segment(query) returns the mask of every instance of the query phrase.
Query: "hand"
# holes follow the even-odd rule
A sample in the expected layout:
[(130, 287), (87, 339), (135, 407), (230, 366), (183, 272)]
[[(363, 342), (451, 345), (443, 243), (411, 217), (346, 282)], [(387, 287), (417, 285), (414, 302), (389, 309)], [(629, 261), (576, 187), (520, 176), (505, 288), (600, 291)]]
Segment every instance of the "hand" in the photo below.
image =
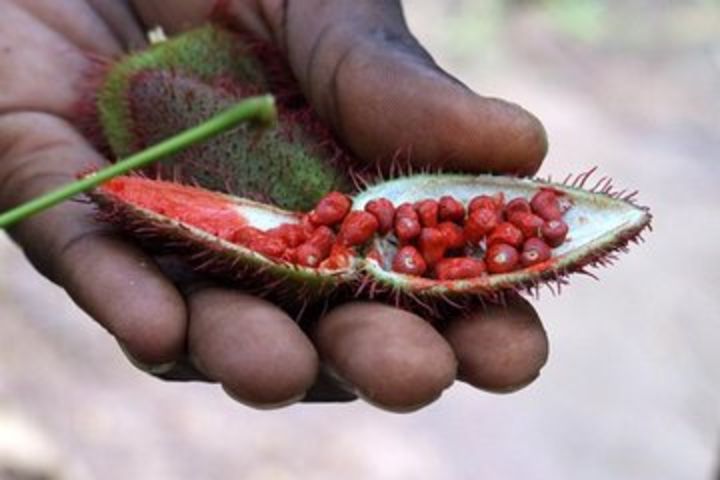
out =
[[(264, 300), (234, 290), (199, 284), (181, 293), (153, 259), (124, 241), (106, 226), (93, 222), (90, 206), (70, 202), (25, 221), (10, 232), (39, 271), (65, 289), (75, 302), (114, 335), (131, 357), (151, 371), (177, 377), (181, 358), (192, 358), (192, 366), (240, 401), (260, 407), (283, 405), (303, 398), (314, 383), (310, 399), (349, 399), (348, 388), (383, 408), (409, 411), (433, 401), (457, 377), (481, 389), (507, 391), (526, 385), (537, 376), (547, 357), (547, 337), (532, 306), (518, 296), (509, 296), (506, 306), (491, 306), (450, 318), (438, 330), (417, 315), (373, 302), (348, 303), (327, 313), (307, 335), (283, 311)], [(232, 24), (278, 43), (312, 105), (360, 159), (390, 158), (399, 147), (412, 146), (412, 163), (464, 170), (530, 174), (538, 169), (547, 149), (543, 128), (535, 118), (514, 104), (478, 96), (440, 69), (407, 30), (399, 3), (387, 0), (228, 0), (221, 3)], [(105, 162), (73, 128), (70, 121), (82, 89), (83, 74), (91, 61), (82, 51), (108, 56), (143, 44), (143, 29), (160, 24), (170, 33), (198, 24), (210, 15), (215, 2), (204, 0), (137, 0), (134, 10), (126, 1), (108, 0), (58, 2), (6, 0), (0, 20), (0, 209), (4, 210), (72, 179), (77, 171)]]

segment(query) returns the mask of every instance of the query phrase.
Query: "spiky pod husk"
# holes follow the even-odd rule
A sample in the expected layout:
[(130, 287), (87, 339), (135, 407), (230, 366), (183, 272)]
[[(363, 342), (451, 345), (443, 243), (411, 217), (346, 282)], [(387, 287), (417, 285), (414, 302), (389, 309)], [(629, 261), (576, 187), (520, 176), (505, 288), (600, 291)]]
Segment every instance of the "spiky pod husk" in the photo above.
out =
[[(462, 297), (466, 294), (488, 296), (507, 290), (531, 290), (551, 281), (562, 286), (563, 279), (572, 273), (587, 273), (586, 267), (600, 265), (610, 261), (618, 251), (625, 251), (629, 242), (642, 239), (641, 232), (650, 226), (652, 218), (647, 207), (639, 206), (632, 201), (636, 193), (614, 192), (610, 180), (606, 178), (590, 191), (581, 188), (595, 169), (575, 177), (568, 177), (576, 182), (558, 184), (545, 180), (484, 175), (478, 176), (443, 174), (418, 175), (381, 182), (355, 196), (353, 209), (362, 209), (368, 201), (381, 196), (393, 199), (395, 203), (414, 202), (427, 198), (435, 198), (449, 194), (464, 203), (479, 195), (493, 195), (500, 192), (515, 198), (530, 198), (537, 191), (547, 187), (562, 193), (572, 200), (573, 206), (565, 219), (571, 231), (568, 241), (554, 250), (552, 258), (546, 262), (516, 272), (488, 276), (476, 279), (451, 282), (439, 282), (387, 273), (387, 265), (381, 266), (371, 260), (365, 268), (377, 282), (396, 292), (410, 292), (422, 296)], [(385, 257), (391, 257), (393, 245), (384, 244), (391, 249)]]
[(87, 82), (92, 95), (85, 95), (77, 110), (77, 123), (99, 148), (115, 158), (123, 158), (195, 125), (248, 96), (270, 92), (276, 96), (279, 114), (278, 127), (261, 135), (250, 126), (245, 126), (189, 149), (161, 163), (154, 173), (160, 176), (195, 183), (212, 190), (225, 191), (292, 209), (308, 209), (324, 194), (331, 190), (348, 191), (352, 187), (346, 172), (352, 160), (337, 144), (329, 131), (308, 106), (279, 54), (270, 46), (215, 25), (209, 25), (116, 60), (95, 59)]
[(329, 298), (341, 292), (342, 286), (353, 284), (346, 272), (339, 273), (327, 272), (322, 275), (316, 271), (286, 263), (278, 263), (242, 246), (235, 244), (188, 224), (131, 204), (111, 194), (98, 190), (89, 195), (98, 208), (98, 219), (115, 225), (149, 248), (160, 249), (163, 253), (179, 253), (193, 269), (230, 283), (250, 293), (269, 298), (283, 306), (294, 307), (319, 298)]
[[(371, 199), (388, 198), (396, 204), (449, 195), (464, 203), (479, 195), (492, 195), (500, 192), (513, 198), (530, 198), (539, 190), (550, 189), (570, 199), (573, 206), (564, 219), (570, 227), (570, 236), (562, 245), (554, 249), (552, 257), (544, 262), (505, 274), (484, 274), (475, 278), (447, 281), (401, 274), (391, 270), (390, 265), (398, 244), (387, 236), (378, 235), (366, 245), (355, 250), (346, 266), (334, 270), (309, 268), (267, 257), (226, 239), (220, 234), (176, 218), (161, 209), (137, 205), (130, 199), (102, 187), (91, 194), (106, 220), (113, 222), (137, 238), (182, 253), (196, 269), (221, 277), (297, 312), (309, 305), (326, 304), (350, 298), (374, 299), (419, 311), (428, 318), (440, 317), (449, 308), (466, 308), (469, 303), (501, 300), (507, 291), (537, 292), (541, 285), (549, 285), (554, 292), (562, 287), (571, 273), (591, 274), (587, 268), (612, 263), (618, 252), (625, 252), (629, 243), (641, 240), (641, 232), (650, 227), (651, 217), (647, 209), (633, 203), (634, 193), (614, 192), (609, 180), (601, 179), (590, 191), (582, 188), (590, 175), (586, 173), (559, 185), (546, 181), (482, 175), (425, 174), (385, 181), (369, 187), (354, 197), (352, 209), (360, 212)], [(284, 223), (297, 223), (301, 215), (244, 199), (221, 195), (222, 200), (250, 226), (269, 229)], [(163, 188), (163, 183), (147, 180), (149, 187)]]

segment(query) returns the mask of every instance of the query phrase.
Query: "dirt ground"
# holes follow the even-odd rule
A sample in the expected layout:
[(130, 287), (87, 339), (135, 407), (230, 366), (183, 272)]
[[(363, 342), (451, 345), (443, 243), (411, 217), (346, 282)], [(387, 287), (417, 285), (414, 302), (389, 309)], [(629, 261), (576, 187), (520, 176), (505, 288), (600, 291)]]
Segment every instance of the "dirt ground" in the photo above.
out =
[(8, 239), (0, 238), (0, 480), (243, 479), (526, 479), (711, 479), (718, 466), (720, 407), (720, 255), (716, 247), (720, 242), (720, 95), (720, 43), (717, 38), (720, 10), (715, 2), (590, 1), (497, 2), (406, 0), (410, 24), (443, 66), (481, 93), (515, 100), (542, 117), (551, 138), (551, 152), (542, 173), (560, 177), (596, 166), (619, 185), (640, 189), (640, 201), (652, 207), (655, 231), (615, 267), (599, 272), (601, 282), (576, 277), (560, 298), (544, 291), (536, 305), (551, 338), (551, 357), (541, 377), (529, 388), (508, 396), (481, 393), (459, 383), (432, 406), (418, 413), (404, 416), (384, 413), (360, 402), (348, 405), (302, 405), (275, 412), (258, 412), (233, 403), (213, 385), (161, 383), (138, 372), (125, 361), (112, 339), (66, 299), (65, 294), (35, 273)]

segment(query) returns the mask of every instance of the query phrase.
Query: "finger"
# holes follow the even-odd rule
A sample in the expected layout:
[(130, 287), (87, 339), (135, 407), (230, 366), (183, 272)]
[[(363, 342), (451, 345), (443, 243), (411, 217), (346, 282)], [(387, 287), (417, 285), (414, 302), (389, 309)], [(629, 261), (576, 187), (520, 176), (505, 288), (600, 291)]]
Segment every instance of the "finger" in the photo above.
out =
[[(162, 276), (152, 261), (138, 250), (119, 238), (106, 227), (95, 222), (92, 207), (74, 202), (68, 202), (27, 220), (12, 229), (11, 233), (34, 265), (54, 282), (63, 287), (78, 305), (116, 337), (133, 357), (145, 365), (158, 365), (173, 361), (183, 348), (185, 337), (185, 310), (183, 301), (176, 289)], [(0, 118), (0, 210), (6, 209), (72, 180), (77, 172), (101, 165), (102, 161), (66, 122), (47, 114), (9, 114)]]
[[(410, 150), (410, 160), (417, 165), (466, 170), (530, 175), (538, 169), (547, 151), (545, 130), (537, 119), (521, 107), (498, 99), (480, 96), (440, 69), (409, 32), (399, 1), (311, 0), (292, 2), (278, 0), (224, 1), (225, 11), (238, 27), (262, 34), (266, 31), (286, 51), (291, 67), (303, 90), (319, 114), (332, 125), (336, 132), (357, 156), (366, 160), (391, 159), (400, 151)], [(183, 2), (185, 23), (192, 16), (207, 16), (211, 10), (206, 1), (195, 0)], [(175, 28), (179, 26), (173, 14), (163, 14), (158, 9), (147, 17), (157, 19)], [(156, 10), (167, 3), (156, 0), (141, 3), (153, 5)]]
[(367, 302), (358, 302), (338, 307), (320, 320), (314, 332), (314, 340), (322, 360), (337, 375), (355, 388), (358, 394), (370, 402), (388, 410), (399, 411), (410, 411), (420, 408), (438, 398), (446, 388), (452, 384), (456, 373), (456, 360), (448, 344), (430, 324), (414, 314), (384, 305)]
[(291, 65), (303, 89), (322, 117), (331, 122), (339, 134), (357, 155), (364, 159), (391, 158), (399, 149), (410, 148), (415, 164), (471, 170), (487, 170), (510, 173), (532, 173), (537, 169), (546, 151), (545, 131), (535, 118), (520, 107), (500, 100), (478, 96), (439, 68), (428, 54), (408, 31), (399, 2), (377, 1), (359, 2), (345, 0), (333, 2), (285, 2), (283, 37)]
[(89, 62), (75, 46), (21, 9), (8, 5), (3, 7), (3, 13), (0, 17), (0, 49), (3, 67), (0, 71), (0, 113), (27, 110), (41, 111), (63, 115), (71, 111), (77, 99), (77, 86), (83, 71), (89, 68)]
[(124, 50), (139, 48), (147, 44), (146, 35), (139, 19), (131, 4), (128, 0), (86, 0), (87, 2), (101, 19)]
[[(172, 279), (181, 292), (191, 293), (212, 285), (201, 273), (189, 267), (180, 255), (173, 254), (161, 254), (153, 257), (164, 274)], [(357, 399), (356, 395), (327, 371), (328, 370), (321, 367), (313, 384), (302, 399), (303, 402), (347, 402)], [(150, 372), (165, 380), (182, 381), (212, 381), (199, 371), (190, 358), (186, 356), (174, 364), (171, 369), (161, 372)]]
[(243, 403), (260, 408), (270, 408), (282, 406), (302, 399), (315, 381), (318, 367), (317, 355), (310, 341), (291, 318), (277, 307), (261, 299), (232, 290), (217, 288), (204, 288), (190, 294), (188, 299), (190, 311), (189, 350), (196, 367), (208, 377), (221, 383), (224, 389), (234, 398)]
[(463, 316), (452, 321), (444, 332), (445, 337), (452, 347), (459, 362), (458, 373), (460, 379), (478, 388), (499, 392), (507, 392), (514, 391), (527, 385), (537, 378), (548, 357), (548, 339), (538, 316), (531, 304), (518, 295), (507, 295), (506, 305), (490, 304), (480, 310)]
[[(56, 35), (60, 35), (81, 49), (109, 56), (117, 54), (121, 51), (121, 45), (109, 26), (88, 1), (80, 0), (64, 0), (61, 4), (53, 0), (9, 0), (3, 8), (3, 13), (8, 26), (19, 32), (19, 24), (41, 22), (44, 28)], [(39, 38), (33, 38), (32, 42), (43, 42), (44, 38), (48, 33), (42, 33)], [(26, 31), (23, 36), (31, 37), (36, 33), (32, 27), (30, 31)], [(116, 10), (121, 11), (122, 7), (117, 1)], [(46, 45), (50, 48), (57, 48), (53, 45)]]

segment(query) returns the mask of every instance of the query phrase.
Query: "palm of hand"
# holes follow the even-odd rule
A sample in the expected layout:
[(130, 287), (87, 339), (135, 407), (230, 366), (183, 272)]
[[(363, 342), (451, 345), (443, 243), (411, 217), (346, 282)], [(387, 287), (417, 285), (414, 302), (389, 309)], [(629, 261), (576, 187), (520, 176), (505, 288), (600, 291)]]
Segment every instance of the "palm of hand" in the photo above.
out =
[[(347, 303), (329, 312), (304, 333), (286, 313), (266, 301), (194, 279), (182, 279), (102, 225), (94, 224), (89, 207), (71, 202), (22, 223), (10, 232), (37, 269), (66, 290), (76, 303), (116, 337), (133, 361), (167, 377), (189, 376), (219, 382), (230, 395), (243, 402), (263, 407), (287, 404), (302, 398), (340, 400), (359, 394), (381, 407), (397, 410), (415, 409), (432, 401), (458, 377), (479, 388), (506, 392), (535, 379), (547, 356), (547, 340), (533, 308), (519, 297), (509, 298), (507, 305), (490, 307), (449, 319), (440, 330), (412, 313), (369, 302)], [(232, 24), (274, 41), (287, 53), (290, 65), (313, 106), (360, 159), (385, 158), (400, 145), (412, 145), (418, 166), (442, 159), (448, 168), (530, 174), (538, 168), (546, 149), (542, 126), (524, 110), (501, 101), (477, 96), (439, 70), (406, 29), (399, 5), (392, 2), (288, 2), (261, 0), (254, 2), (225, 2)], [(69, 123), (92, 54), (110, 56), (143, 44), (143, 26), (161, 24), (171, 32), (201, 21), (210, 14), (211, 2), (200, 0), (182, 2), (136, 1), (135, 10), (123, 2), (74, 0), (60, 7), (55, 2), (12, 0), (4, 7), (0, 23), (0, 53), (4, 65), (0, 81), (0, 210), (68, 181), (91, 162), (100, 165), (105, 162)]]

